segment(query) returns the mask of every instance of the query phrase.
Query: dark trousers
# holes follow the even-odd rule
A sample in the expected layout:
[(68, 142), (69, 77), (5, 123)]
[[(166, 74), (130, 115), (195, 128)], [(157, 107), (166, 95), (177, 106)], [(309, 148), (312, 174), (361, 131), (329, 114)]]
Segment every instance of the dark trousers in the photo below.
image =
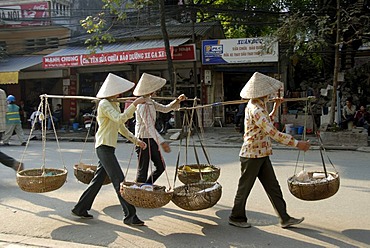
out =
[(348, 129), (348, 124), (350, 121), (354, 121), (354, 115), (346, 115), (344, 120), (342, 121), (340, 125), (342, 129)]
[(120, 183), (124, 181), (124, 175), (122, 171), (118, 161), (115, 155), (115, 148), (110, 146), (100, 145), (96, 150), (99, 161), (96, 171), (92, 180), (80, 198), (74, 209), (77, 212), (81, 214), (91, 209), (93, 202), (95, 198), (102, 186), (107, 173), (113, 185), (125, 215), (125, 220), (128, 220), (136, 216), (136, 208), (130, 204), (121, 196), (120, 191)]
[[(18, 161), (15, 160), (15, 159), (0, 151), (0, 162), (6, 166), (12, 168), (13, 168), (13, 167)], [(3, 132), (1, 132), (0, 135), (0, 140), (1, 140), (3, 136)]]
[(261, 158), (248, 158), (240, 157), (241, 165), (241, 177), (240, 177), (237, 191), (234, 202), (234, 207), (232, 208), (232, 212), (229, 218), (234, 221), (247, 221), (246, 210), (245, 210), (247, 199), (249, 195), (257, 177), (262, 184), (274, 208), (282, 221), (287, 221), (290, 217), (286, 211), (286, 204), (283, 197), (279, 184), (277, 180), (270, 160), (268, 156)]
[(0, 162), (6, 166), (12, 168), (13, 168), (13, 166), (18, 162), (15, 159), (11, 157), (0, 151)]
[[(137, 173), (136, 182), (141, 183), (149, 183), (153, 184), (160, 176), (165, 170), (165, 165), (158, 145), (153, 138), (147, 139), (141, 139), (147, 144), (147, 148), (144, 150), (139, 147), (135, 148), (138, 155), (139, 163)], [(155, 169), (148, 178), (148, 173), (150, 160), (153, 162)], [(150, 167), (151, 171), (153, 169)]]

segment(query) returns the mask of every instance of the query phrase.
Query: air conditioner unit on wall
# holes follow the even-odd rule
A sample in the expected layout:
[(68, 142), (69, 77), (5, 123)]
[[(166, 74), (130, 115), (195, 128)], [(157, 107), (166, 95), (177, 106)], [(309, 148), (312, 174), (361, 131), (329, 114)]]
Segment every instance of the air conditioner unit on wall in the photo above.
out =
[(211, 79), (212, 75), (211, 74), (211, 70), (204, 70), (204, 84), (207, 85), (211, 85)]

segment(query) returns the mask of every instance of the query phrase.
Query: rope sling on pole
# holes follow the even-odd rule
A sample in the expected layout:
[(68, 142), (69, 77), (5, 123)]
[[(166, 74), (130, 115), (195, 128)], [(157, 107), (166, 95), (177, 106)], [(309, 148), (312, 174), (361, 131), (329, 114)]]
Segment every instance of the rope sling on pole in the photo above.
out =
[[(173, 192), (168, 176), (165, 162), (162, 155), (160, 153), (160, 158), (164, 166), (164, 172), (167, 180), (168, 186), (168, 190), (165, 189), (165, 187), (154, 185), (153, 172), (151, 160), (152, 155), (151, 150), (150, 138), (148, 138), (148, 142), (147, 146), (150, 165), (148, 169), (150, 170), (152, 183), (149, 185), (144, 183), (132, 182), (125, 181), (121, 184), (121, 188), (120, 192), (124, 199), (131, 204), (137, 207), (148, 208), (157, 208), (162, 207), (170, 202), (173, 196)], [(146, 103), (144, 106), (144, 116), (150, 120), (155, 119), (151, 114), (149, 107)], [(126, 172), (126, 179), (128, 176), (128, 171), (133, 153), (132, 149), (131, 155), (128, 166)], [(139, 162), (142, 155), (142, 149), (140, 149), (138, 156), (138, 165), (139, 167)], [(159, 144), (159, 137), (154, 137), (156, 143)], [(148, 125), (147, 121), (143, 121), (143, 125)], [(145, 126), (145, 129), (147, 130), (151, 127)]]
[[(62, 156), (61, 150), (53, 121), (52, 122), (59, 153), (62, 162), (63, 168), (61, 169), (50, 168), (46, 168), (46, 140), (47, 116), (52, 119), (51, 116), (51, 112), (47, 97), (44, 95), (40, 95), (41, 101), (37, 111), (40, 112), (38, 117), (41, 122), (42, 132), (42, 165), (40, 169), (27, 169), (17, 172), (17, 182), (19, 187), (23, 190), (29, 192), (36, 193), (40, 193), (49, 192), (60, 188), (65, 182), (67, 178), (67, 171), (64, 160)], [(25, 149), (22, 155), (21, 162), (22, 162), (26, 154), (30, 139), (32, 137), (32, 133), (35, 127), (37, 120), (35, 120), (32, 127)]]
[[(185, 210), (191, 211), (195, 211), (209, 208), (215, 205), (220, 199), (222, 192), (222, 188), (219, 183), (215, 182), (218, 178), (220, 170), (212, 170), (211, 174), (213, 175), (217, 174), (217, 177), (205, 177), (204, 174), (209, 174), (209, 172), (203, 172), (204, 165), (201, 165), (197, 151), (193, 140), (194, 155), (196, 161), (195, 165), (187, 165), (188, 149), (191, 135), (193, 128), (200, 138), (195, 121), (194, 113), (196, 112), (196, 108), (191, 109), (185, 109), (182, 131), (180, 137), (180, 142), (176, 165), (174, 181), (174, 186), (178, 175), (181, 182), (185, 183), (185, 185), (174, 188), (174, 192), (172, 200), (177, 206)], [(185, 160), (186, 164), (179, 167), (181, 146), (183, 136), (186, 136), (186, 143), (185, 148), (186, 156)], [(207, 168), (212, 168), (210, 164), (209, 159), (202, 144), (202, 147), (205, 156), (208, 163)], [(196, 100), (195, 98), (193, 105), (194, 107), (196, 104)], [(191, 171), (184, 169), (189, 167)], [(210, 181), (205, 181), (206, 178)], [(184, 132), (186, 126), (186, 132)]]
[[(97, 124), (92, 127), (96, 130), (92, 130), (91, 125), (87, 132), (84, 141), (82, 148), (82, 149), (78, 163), (73, 166), (75, 176), (78, 181), (83, 183), (85, 184), (89, 184), (93, 178), (96, 171), (98, 167), (97, 164), (96, 157), (97, 159), (96, 150), (94, 146), (95, 142), (95, 137), (94, 135), (93, 151), (92, 153), (96, 156), (90, 156), (88, 161), (92, 161), (92, 158), (96, 158), (95, 159), (94, 163), (84, 163), (83, 160), (85, 153), (86, 149), (85, 148), (89, 137), (91, 132), (96, 133), (97, 129)], [(111, 181), (108, 175), (107, 174), (104, 180), (103, 185), (107, 185), (111, 183)], [(96, 118), (94, 114), (91, 121), (93, 122)], [(95, 109), (97, 109), (97, 101), (95, 104)]]

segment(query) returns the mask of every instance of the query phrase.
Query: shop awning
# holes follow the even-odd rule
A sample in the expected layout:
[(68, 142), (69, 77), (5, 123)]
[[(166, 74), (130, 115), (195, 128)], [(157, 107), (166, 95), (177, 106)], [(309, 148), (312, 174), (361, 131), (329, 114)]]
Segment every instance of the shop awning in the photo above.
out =
[[(104, 45), (102, 50), (97, 50), (95, 54), (93, 54), (85, 47), (68, 47), (55, 52), (43, 57), (43, 68), (71, 67), (118, 64), (137, 62), (161, 60), (165, 60), (166, 56), (164, 44), (163, 40), (143, 40), (141, 41), (135, 41), (123, 43), (110, 44)], [(176, 48), (190, 40), (190, 38), (178, 38), (169, 40), (172, 57), (174, 54)], [(191, 59), (186, 56), (182, 57), (189, 61), (195, 60), (195, 44), (188, 44), (184, 50), (190, 55)]]
[(44, 56), (24, 56), (20, 57), (13, 57), (1, 60), (0, 61), (0, 84), (17, 84), (18, 82), (19, 72), (23, 69), (25, 69), (38, 64), (42, 63), (42, 57)]

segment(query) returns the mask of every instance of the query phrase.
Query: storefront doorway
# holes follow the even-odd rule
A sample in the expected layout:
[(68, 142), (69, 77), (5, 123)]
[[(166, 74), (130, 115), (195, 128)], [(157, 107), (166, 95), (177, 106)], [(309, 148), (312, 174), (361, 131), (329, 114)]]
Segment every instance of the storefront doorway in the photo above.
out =
[[(233, 73), (228, 72), (224, 72), (223, 75), (224, 98), (224, 101), (240, 100), (240, 92), (241, 90), (252, 75), (251, 73), (245, 73), (231, 72)], [(226, 105), (225, 108), (225, 124), (230, 125), (234, 124), (235, 116), (238, 110), (238, 105)]]

